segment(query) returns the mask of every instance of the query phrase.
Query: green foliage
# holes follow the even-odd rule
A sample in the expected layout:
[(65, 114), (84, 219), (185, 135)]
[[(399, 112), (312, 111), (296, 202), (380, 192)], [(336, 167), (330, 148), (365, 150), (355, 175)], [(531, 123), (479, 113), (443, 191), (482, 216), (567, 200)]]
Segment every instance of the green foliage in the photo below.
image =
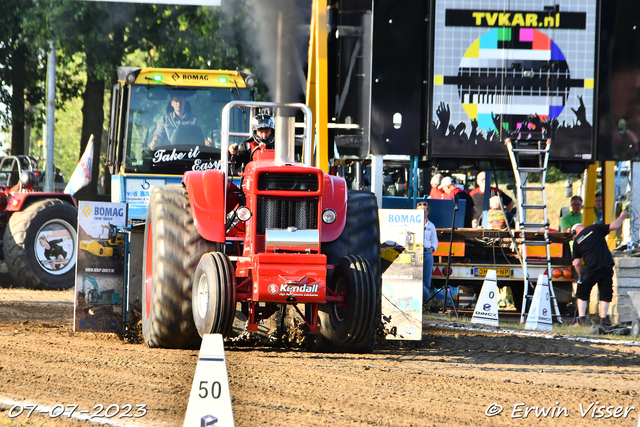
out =
[[(11, 95), (7, 88), (12, 85), (10, 71), (17, 46), (27, 47), (25, 57), (30, 60), (23, 73), (28, 84), (25, 90), (26, 100), (35, 107), (27, 123), (33, 123), (31, 153), (37, 157), (40, 151), (36, 142), (42, 139), (42, 125), (45, 114), (44, 97), (44, 86), (49, 40), (54, 40), (57, 54), (56, 91), (55, 164), (69, 178), (81, 154), (81, 146), (85, 145), (87, 132), (107, 128), (111, 88), (116, 82), (117, 67), (124, 65), (146, 67), (247, 70), (256, 74), (258, 84), (256, 88), (257, 100), (266, 99), (268, 92), (257, 63), (258, 55), (246, 36), (254, 31), (255, 24), (250, 21), (251, 11), (246, 0), (224, 1), (222, 7), (175, 6), (105, 2), (87, 2), (67, 0), (3, 0), (3, 13), (0, 17), (0, 76), (5, 84), (0, 89), (0, 102), (10, 105)], [(87, 81), (105, 85), (105, 100), (85, 96)], [(0, 117), (0, 127), (7, 128), (18, 115), (14, 112)], [(99, 112), (102, 111), (102, 120), (98, 120)]]
[[(54, 134), (54, 166), (62, 171), (67, 181), (75, 169), (79, 159), (80, 144), (79, 137), (81, 131), (82, 121), (82, 112), (81, 114), (82, 101), (78, 98), (65, 102), (64, 107), (56, 111), (56, 122)], [(30, 154), (38, 158), (42, 158), (39, 167), (44, 168), (44, 158), (46, 147), (38, 148), (38, 141), (43, 140), (43, 135), (41, 127), (32, 128)]]
[[(0, 16), (0, 78), (3, 83), (0, 87), (0, 102), (11, 107), (6, 111), (0, 111), (0, 127), (5, 130), (14, 123), (40, 124), (37, 120), (37, 116), (25, 108), (25, 101), (32, 105), (41, 103), (44, 95), (43, 86), (44, 76), (43, 57), (42, 52), (48, 50), (46, 40), (43, 36), (46, 32), (46, 25), (42, 25), (49, 9), (44, 7), (34, 0), (3, 0)], [(39, 25), (34, 24), (39, 21)]]

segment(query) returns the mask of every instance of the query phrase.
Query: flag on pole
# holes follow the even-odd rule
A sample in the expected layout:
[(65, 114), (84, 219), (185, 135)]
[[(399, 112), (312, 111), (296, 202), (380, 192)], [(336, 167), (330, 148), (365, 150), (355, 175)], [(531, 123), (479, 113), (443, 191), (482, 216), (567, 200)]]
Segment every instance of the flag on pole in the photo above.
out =
[(93, 143), (93, 135), (91, 135), (85, 150), (68, 183), (63, 192), (73, 195), (82, 188), (89, 184), (91, 177), (93, 161), (93, 154), (94, 150)]

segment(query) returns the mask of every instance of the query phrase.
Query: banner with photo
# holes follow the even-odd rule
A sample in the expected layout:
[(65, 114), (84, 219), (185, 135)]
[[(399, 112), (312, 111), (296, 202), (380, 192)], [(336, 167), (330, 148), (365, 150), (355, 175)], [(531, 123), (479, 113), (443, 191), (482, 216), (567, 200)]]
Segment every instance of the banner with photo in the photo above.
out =
[(431, 157), (451, 157), (475, 159), (479, 157), (507, 158), (504, 139), (553, 139), (556, 143), (551, 145), (551, 159), (592, 160), (595, 154), (593, 132), (596, 78), (597, 4), (596, 0), (558, 0), (552, 3), (529, 0), (505, 3), (501, 0), (474, 2), (463, 0), (444, 0), (436, 2), (434, 18), (435, 28), (433, 71), (433, 98), (430, 137)]
[(392, 209), (379, 209), (381, 244), (382, 300), (382, 318), (385, 328), (388, 332), (387, 339), (394, 340), (422, 340), (423, 255), (424, 225), (424, 212), (420, 210)]
[(122, 229), (127, 224), (127, 203), (92, 202), (80, 201), (78, 208), (78, 252), (75, 289), (74, 332), (116, 332), (122, 327), (123, 305), (126, 294), (124, 287), (125, 239)]

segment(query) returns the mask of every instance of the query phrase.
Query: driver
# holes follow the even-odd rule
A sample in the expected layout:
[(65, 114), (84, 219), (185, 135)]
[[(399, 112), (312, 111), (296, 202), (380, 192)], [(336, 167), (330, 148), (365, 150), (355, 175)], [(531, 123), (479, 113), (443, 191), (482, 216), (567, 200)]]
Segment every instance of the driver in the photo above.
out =
[(275, 121), (269, 114), (261, 113), (255, 116), (252, 120), (252, 137), (239, 144), (237, 143), (231, 144), (228, 149), (231, 156), (229, 161), (234, 162), (239, 166), (243, 166), (251, 161), (250, 157), (252, 149), (261, 143), (265, 143), (266, 149), (274, 149)]
[[(181, 95), (173, 95), (171, 99), (171, 105), (174, 111), (163, 115), (158, 121), (156, 129), (152, 140), (149, 145), (152, 150), (158, 145), (170, 144), (173, 136), (175, 132), (180, 125), (194, 125), (201, 128), (200, 122), (196, 116), (190, 113), (185, 111), (186, 103), (185, 97)], [(205, 145), (211, 145), (211, 139), (204, 138)]]

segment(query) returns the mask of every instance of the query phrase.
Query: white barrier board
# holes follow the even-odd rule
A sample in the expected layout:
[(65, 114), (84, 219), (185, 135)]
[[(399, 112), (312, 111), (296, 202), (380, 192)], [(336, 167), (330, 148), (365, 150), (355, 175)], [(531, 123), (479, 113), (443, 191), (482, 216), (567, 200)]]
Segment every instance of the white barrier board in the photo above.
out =
[(539, 275), (532, 302), (525, 325), (525, 330), (530, 330), (553, 331), (552, 318), (550, 302), (550, 295), (548, 281), (548, 276), (544, 275)]
[(499, 326), (498, 309), (498, 299), (497, 278), (497, 274), (496, 270), (490, 269), (487, 272), (472, 318), (472, 323), (489, 325), (490, 326)]

